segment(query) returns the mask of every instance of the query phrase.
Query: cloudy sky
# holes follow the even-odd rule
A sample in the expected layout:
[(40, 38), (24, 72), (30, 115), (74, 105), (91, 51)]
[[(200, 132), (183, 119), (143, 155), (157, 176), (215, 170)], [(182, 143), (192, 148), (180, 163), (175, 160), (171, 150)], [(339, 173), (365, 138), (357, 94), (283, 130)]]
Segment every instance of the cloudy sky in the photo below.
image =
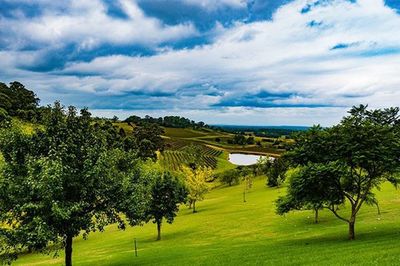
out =
[(0, 81), (7, 83), (18, 80), (37, 93), (44, 105), (60, 99), (65, 105), (87, 106), (97, 115), (126, 117), (131, 114), (161, 116), (172, 114), (180, 115), (213, 124), (280, 125), (330, 125), (339, 121), (349, 107), (361, 103), (376, 107), (398, 106), (400, 101), (400, 0), (394, 0), (86, 0), (0, 0)]

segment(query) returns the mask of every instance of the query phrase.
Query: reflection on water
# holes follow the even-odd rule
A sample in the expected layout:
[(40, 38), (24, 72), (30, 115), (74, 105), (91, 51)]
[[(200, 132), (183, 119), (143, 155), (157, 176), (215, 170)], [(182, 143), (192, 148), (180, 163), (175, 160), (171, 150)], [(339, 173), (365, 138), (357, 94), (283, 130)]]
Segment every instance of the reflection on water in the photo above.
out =
[(258, 159), (261, 157), (265, 157), (265, 156), (249, 154), (245, 154), (233, 153), (231, 154), (229, 154), (229, 161), (234, 164), (237, 165), (251, 165), (256, 164)]

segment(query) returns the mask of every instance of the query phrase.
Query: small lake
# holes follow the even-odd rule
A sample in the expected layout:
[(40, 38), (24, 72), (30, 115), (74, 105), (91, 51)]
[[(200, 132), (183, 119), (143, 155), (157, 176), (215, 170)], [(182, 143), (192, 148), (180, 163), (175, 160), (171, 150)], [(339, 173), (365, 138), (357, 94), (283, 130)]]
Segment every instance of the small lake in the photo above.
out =
[(259, 158), (262, 157), (266, 157), (264, 156), (259, 155), (247, 154), (232, 153), (230, 154), (229, 155), (229, 160), (232, 164), (245, 166), (250, 165), (256, 164)]

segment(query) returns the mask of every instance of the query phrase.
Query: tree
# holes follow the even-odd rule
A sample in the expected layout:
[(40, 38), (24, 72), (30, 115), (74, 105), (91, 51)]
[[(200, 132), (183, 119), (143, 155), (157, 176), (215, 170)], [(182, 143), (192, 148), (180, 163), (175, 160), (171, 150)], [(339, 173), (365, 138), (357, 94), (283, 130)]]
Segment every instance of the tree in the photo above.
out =
[(199, 161), (203, 156), (203, 151), (200, 145), (198, 145), (190, 144), (184, 148), (184, 150), (187, 154), (188, 159), (187, 162), (188, 166), (193, 169), (195, 169), (200, 166)]
[(253, 136), (251, 136), (246, 139), (246, 144), (251, 145), (255, 143), (255, 140)]
[[(292, 209), (296, 209), (307, 203), (318, 203), (325, 208), (329, 209), (336, 217), (348, 223), (349, 229), (349, 239), (355, 239), (355, 224), (358, 212), (364, 204), (374, 204), (378, 203), (372, 190), (379, 187), (383, 182), (388, 181), (396, 186), (400, 180), (395, 176), (399, 173), (400, 165), (400, 129), (399, 108), (390, 108), (382, 110), (368, 110), (366, 106), (361, 105), (350, 110), (348, 116), (343, 118), (339, 124), (331, 128), (322, 128), (317, 126), (297, 136), (293, 148), (287, 155), (293, 164), (304, 168), (289, 187), (287, 196), (279, 201), (289, 201), (297, 204), (293, 206), (287, 205), (285, 211), (280, 211), (278, 202), (278, 212), (286, 212)], [(350, 204), (350, 214), (347, 219), (338, 210), (339, 206), (346, 201)], [(311, 198), (298, 196), (294, 191), (312, 193)], [(313, 186), (320, 188), (312, 190)]]
[(139, 157), (143, 159), (149, 158), (155, 160), (157, 157), (156, 151), (162, 151), (164, 148), (164, 142), (161, 136), (164, 132), (163, 129), (156, 124), (145, 123), (141, 126), (134, 127), (133, 131), (133, 135), (136, 145)]
[(203, 200), (205, 195), (210, 189), (209, 185), (206, 180), (212, 175), (212, 169), (207, 167), (199, 167), (195, 169), (190, 168), (185, 166), (182, 167), (182, 172), (185, 178), (186, 184), (187, 185), (189, 194), (188, 195), (190, 205), (193, 209), (193, 213), (197, 212), (196, 211), (196, 202)]
[(112, 119), (110, 120), (114, 123), (116, 123), (120, 120), (119, 119), (118, 117), (114, 115)]
[(279, 187), (285, 180), (285, 176), (286, 172), (288, 169), (288, 164), (285, 158), (281, 157), (274, 158), (266, 157), (260, 157), (260, 158), (257, 162), (257, 172), (264, 174), (267, 176), (267, 186), (272, 187)]
[(253, 180), (254, 176), (252, 174), (248, 174), (243, 177), (244, 184), (243, 197), (243, 202), (246, 202), (246, 192), (252, 188), (253, 184)]
[(186, 202), (187, 195), (187, 191), (185, 185), (179, 180), (168, 172), (158, 172), (155, 178), (154, 182), (151, 187), (149, 204), (147, 208), (144, 213), (145, 221), (147, 222), (151, 220), (157, 225), (157, 240), (161, 240), (161, 227), (163, 219), (165, 218), (167, 222), (171, 224), (174, 220), (179, 209), (179, 204)]
[(223, 184), (227, 184), (228, 186), (237, 185), (240, 181), (241, 174), (239, 170), (237, 169), (231, 169), (223, 172), (219, 175), (219, 179)]
[(340, 164), (333, 162), (325, 164), (312, 164), (298, 168), (289, 177), (289, 183), (286, 196), (278, 198), (277, 203), (277, 213), (281, 215), (292, 210), (300, 210), (304, 208), (309, 209), (313, 209), (315, 214), (314, 222), (318, 223), (318, 211), (325, 206), (340, 205), (344, 202), (344, 198), (340, 190), (341, 185), (338, 178), (345, 174)]
[(0, 107), (5, 109), (11, 116), (19, 115), (23, 113), (24, 115), (29, 111), (33, 112), (36, 108), (39, 102), (39, 100), (36, 96), (34, 92), (26, 89), (24, 85), (16, 81), (11, 83), (9, 87), (5, 83), (0, 83)]
[(90, 231), (103, 230), (105, 225), (117, 222), (122, 228), (123, 222), (119, 215), (118, 204), (123, 194), (123, 178), (136, 166), (132, 163), (137, 156), (123, 151), (109, 144), (102, 129), (93, 125), (90, 118), (90, 113), (84, 108), (78, 117), (75, 107), (70, 107), (66, 113), (60, 104), (56, 102), (45, 121), (44, 130), (37, 131), (30, 135), (26, 135), (17, 129), (5, 130), (1, 133), (0, 144), (0, 149), (4, 156), (5, 164), (0, 184), (0, 222), (8, 226), (5, 233), (8, 244), (16, 249), (43, 250), (50, 244), (59, 244), (65, 248), (65, 262), (67, 266), (72, 265), (72, 239), (84, 231), (87, 236)]

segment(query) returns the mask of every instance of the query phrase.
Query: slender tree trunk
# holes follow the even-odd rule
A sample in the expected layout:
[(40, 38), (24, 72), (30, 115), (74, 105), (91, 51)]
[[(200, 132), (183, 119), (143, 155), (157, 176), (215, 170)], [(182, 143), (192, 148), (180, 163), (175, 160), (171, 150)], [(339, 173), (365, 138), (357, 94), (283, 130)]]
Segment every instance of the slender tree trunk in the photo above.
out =
[(376, 203), (378, 214), (379, 215), (381, 215), (380, 208), (378, 203)]
[(191, 200), (189, 200), (189, 209), (192, 209), (192, 205), (193, 201)]
[(65, 265), (68, 266), (72, 266), (72, 245), (73, 237), (71, 235), (67, 235), (66, 237), (65, 250)]
[(160, 220), (158, 221), (157, 222), (157, 231), (158, 233), (157, 237), (157, 241), (160, 240), (161, 240), (161, 220)]
[(196, 204), (195, 206), (196, 202), (194, 199), (192, 203), (193, 203), (193, 213), (196, 213)]
[(316, 208), (314, 209), (315, 215), (314, 223), (317, 224), (318, 222), (318, 218), (319, 212), (318, 208)]
[(349, 221), (349, 240), (355, 240), (355, 221)]
[(349, 240), (355, 240), (355, 225), (357, 210), (357, 205), (355, 204), (356, 205), (352, 205), (352, 211), (351, 216), (349, 220)]

